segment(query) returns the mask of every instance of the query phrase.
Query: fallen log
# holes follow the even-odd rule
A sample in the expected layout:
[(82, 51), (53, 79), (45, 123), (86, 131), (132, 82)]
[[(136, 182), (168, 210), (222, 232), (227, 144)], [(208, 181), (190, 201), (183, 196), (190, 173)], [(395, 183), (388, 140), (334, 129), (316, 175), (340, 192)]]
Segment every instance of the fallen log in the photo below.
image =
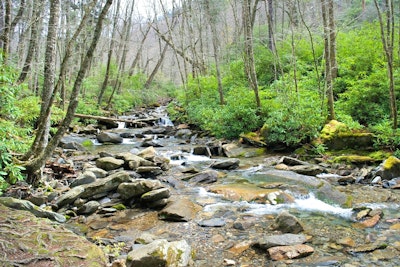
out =
[(160, 118), (153, 118), (155, 117), (150, 118), (136, 119), (130, 119), (118, 118), (99, 116), (90, 115), (82, 114), (78, 114), (76, 112), (74, 116), (79, 118), (86, 119), (91, 119), (96, 120), (100, 122), (121, 122), (130, 123), (132, 124), (146, 122), (144, 123), (149, 123), (157, 121)]

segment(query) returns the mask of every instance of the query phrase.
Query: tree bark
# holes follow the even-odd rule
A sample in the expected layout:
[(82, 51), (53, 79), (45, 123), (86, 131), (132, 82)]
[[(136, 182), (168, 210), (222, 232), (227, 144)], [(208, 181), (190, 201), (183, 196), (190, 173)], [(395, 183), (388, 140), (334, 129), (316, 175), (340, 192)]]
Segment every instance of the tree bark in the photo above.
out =
[(245, 72), (250, 86), (254, 92), (257, 108), (261, 108), (261, 101), (260, 101), (257, 76), (255, 68), (253, 45), (253, 31), (254, 19), (257, 5), (259, 1), (257, 0), (251, 6), (251, 0), (243, 0), (242, 14), (244, 33), (244, 58)]
[(44, 164), (48, 157), (53, 153), (59, 142), (67, 130), (74, 116), (78, 103), (78, 98), (83, 81), (88, 69), (101, 34), (104, 20), (112, 3), (112, 0), (107, 0), (106, 4), (104, 5), (98, 18), (91, 43), (82, 62), (73, 86), (67, 111), (66, 115), (57, 131), (44, 150), (40, 153), (34, 154), (35, 158), (25, 163), (25, 165), (28, 176), (28, 181), (32, 184), (37, 184), (40, 180), (38, 172)]

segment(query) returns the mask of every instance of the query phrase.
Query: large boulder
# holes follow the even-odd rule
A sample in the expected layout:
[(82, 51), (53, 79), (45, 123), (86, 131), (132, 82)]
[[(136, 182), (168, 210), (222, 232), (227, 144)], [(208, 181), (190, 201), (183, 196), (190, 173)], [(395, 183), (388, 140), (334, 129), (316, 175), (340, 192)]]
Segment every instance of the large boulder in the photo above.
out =
[(28, 211), (16, 210), (0, 204), (0, 238), (2, 246), (0, 253), (1, 261), (1, 266), (81, 266), (102, 267), (107, 266), (108, 261), (104, 253), (100, 248), (83, 237), (76, 234), (59, 224), (56, 224), (48, 219), (38, 218)]
[(201, 206), (198, 205), (186, 198), (183, 198), (170, 202), (164, 209), (159, 212), (159, 218), (167, 221), (171, 221), (186, 222), (191, 220), (196, 217), (196, 213), (202, 209)]
[(139, 179), (138, 179), (131, 182), (126, 182), (122, 183), (118, 186), (117, 191), (120, 195), (122, 199), (126, 200), (135, 197), (139, 197), (144, 194), (150, 191), (161, 188), (162, 186), (161, 182), (157, 180)]
[(290, 233), (297, 234), (305, 230), (302, 224), (295, 216), (291, 214), (286, 211), (284, 211), (279, 214), (275, 220), (275, 229), (280, 231), (284, 233)]
[(110, 143), (119, 144), (123, 142), (123, 138), (119, 135), (115, 133), (107, 132), (102, 132), (96, 136), (97, 140), (101, 143)]
[(394, 156), (391, 156), (385, 160), (379, 167), (379, 168), (376, 173), (376, 176), (380, 176), (381, 178), (385, 180), (389, 180), (393, 178), (400, 177), (400, 159)]
[(229, 170), (236, 169), (239, 167), (240, 161), (239, 159), (227, 159), (229, 160), (218, 161), (214, 162), (211, 166), (211, 168), (218, 169)]

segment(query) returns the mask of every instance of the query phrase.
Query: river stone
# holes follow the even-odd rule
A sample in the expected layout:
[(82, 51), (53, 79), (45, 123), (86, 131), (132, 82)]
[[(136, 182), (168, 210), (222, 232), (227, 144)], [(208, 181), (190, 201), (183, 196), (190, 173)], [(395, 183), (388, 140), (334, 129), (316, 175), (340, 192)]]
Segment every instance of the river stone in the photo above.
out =
[(103, 178), (107, 176), (108, 174), (108, 172), (103, 169), (95, 167), (88, 167), (90, 168), (86, 168), (85, 171), (89, 171), (93, 173), (96, 177), (97, 178)]
[(75, 141), (71, 141), (73, 142), (61, 143), (61, 147), (64, 149), (67, 149), (81, 151), (85, 151), (86, 149), (83, 145)]
[(202, 209), (202, 207), (194, 203), (190, 200), (186, 198), (181, 198), (176, 200), (169, 203), (164, 209), (159, 212), (159, 218), (163, 220), (170, 221), (186, 222), (192, 220), (196, 215), (196, 213)]
[(218, 162), (214, 162), (211, 166), (211, 168), (227, 170), (237, 169), (239, 166), (240, 160), (238, 159), (229, 159), (227, 160), (226, 160)]
[(290, 166), (289, 165), (288, 170), (304, 175), (315, 176), (318, 174), (325, 172), (325, 169), (322, 167), (318, 165), (309, 164), (307, 165), (302, 165)]
[(136, 169), (136, 171), (137, 173), (142, 174), (147, 174), (158, 175), (162, 173), (162, 171), (160, 167), (156, 166), (141, 166)]
[(276, 228), (276, 230), (278, 230), (284, 233), (290, 233), (297, 234), (305, 230), (302, 224), (295, 216), (291, 214), (286, 211), (284, 211), (279, 214), (275, 220)]
[(294, 259), (300, 258), (308, 256), (314, 252), (314, 249), (310, 246), (302, 244), (296, 244), (298, 245), (288, 246), (280, 246), (272, 247), (268, 249), (268, 253), (272, 260), (279, 261), (281, 260)]
[(167, 198), (170, 196), (170, 190), (167, 188), (162, 188), (154, 190), (153, 190), (143, 194), (141, 197), (141, 201), (145, 203), (154, 202), (162, 199)]
[(38, 217), (51, 219), (61, 223), (64, 223), (66, 220), (64, 216), (60, 214), (50, 211), (45, 210), (35, 205), (29, 201), (25, 200), (18, 199), (10, 197), (0, 197), (0, 204), (2, 204), (7, 207), (14, 209), (27, 211)]
[(88, 184), (93, 182), (96, 181), (96, 176), (93, 172), (86, 170), (77, 177), (70, 185), (71, 188), (81, 185)]
[(96, 180), (96, 181), (90, 184), (85, 185), (81, 186), (85, 189), (84, 190), (79, 197), (84, 198), (88, 198), (92, 197), (96, 195), (100, 195), (111, 191), (117, 189), (117, 188), (121, 183), (129, 181), (130, 179), (129, 173), (125, 171), (119, 171), (105, 178)]
[(107, 171), (114, 170), (120, 168), (124, 166), (124, 160), (117, 159), (113, 157), (103, 157), (96, 160), (96, 166)]
[(150, 161), (154, 161), (153, 160), (156, 155), (156, 149), (155, 151), (154, 147), (147, 147), (147, 148), (140, 151), (137, 155), (138, 156)]
[(119, 144), (123, 142), (123, 138), (119, 135), (115, 133), (106, 132), (102, 132), (96, 136), (97, 140), (101, 143), (110, 143)]
[(300, 160), (296, 158), (285, 156), (282, 156), (278, 162), (278, 164), (280, 164), (282, 163), (289, 166), (304, 165), (310, 165), (310, 163), (303, 161)]
[(59, 208), (60, 208), (73, 202), (78, 198), (79, 198), (82, 193), (83, 193), (85, 189), (82, 184), (82, 186), (78, 186), (73, 188), (70, 190), (69, 190), (62, 195), (56, 200), (55, 205)]
[(400, 177), (400, 159), (394, 156), (389, 156), (379, 167), (379, 168), (376, 173), (376, 176), (381, 176), (383, 180), (389, 180), (396, 177)]
[(206, 170), (201, 172), (190, 176), (187, 178), (185, 179), (189, 179), (189, 182), (195, 184), (208, 184), (216, 182), (218, 180), (219, 174), (217, 171), (213, 170)]
[(161, 181), (155, 180), (142, 179), (138, 179), (131, 182), (125, 182), (118, 185), (117, 191), (120, 195), (122, 199), (126, 200), (134, 197), (138, 197), (149, 191), (157, 189), (162, 187)]
[(191, 135), (192, 135), (192, 131), (188, 129), (180, 129), (175, 133), (175, 137), (179, 138), (180, 139), (190, 139)]
[(299, 234), (294, 234), (288, 233), (286, 234), (277, 235), (269, 236), (265, 236), (256, 241), (255, 245), (256, 245), (263, 249), (267, 249), (273, 247), (280, 246), (284, 246), (301, 244), (305, 243), (307, 241), (307, 237), (305, 235)]
[(0, 238), (2, 246), (0, 253), (1, 257), (0, 266), (81, 266), (102, 267), (107, 266), (108, 261), (104, 253), (100, 248), (83, 237), (78, 235), (67, 229), (62, 224), (56, 224), (48, 219), (38, 218), (26, 211), (12, 209), (0, 204)]
[(141, 147), (163, 147), (163, 145), (162, 145), (156, 141), (154, 140), (146, 140), (148, 141), (143, 141), (141, 145)]
[(169, 199), (167, 198), (163, 198), (156, 201), (144, 203), (146, 204), (146, 207), (153, 209), (160, 209), (164, 207), (169, 203)]
[(100, 203), (97, 201), (89, 201), (81, 206), (78, 210), (78, 214), (91, 214), (97, 211), (100, 206)]
[(155, 156), (154, 159), (154, 164), (157, 164), (155, 165), (159, 167), (164, 171), (166, 171), (170, 169), (170, 164), (169, 166), (170, 160), (168, 158), (160, 156)]
[(212, 154), (209, 147), (205, 146), (197, 146), (193, 148), (193, 152), (191, 152), (195, 155), (203, 155), (209, 157), (213, 156), (212, 155)]
[(227, 144), (222, 145), (222, 149), (225, 155), (229, 158), (236, 158), (244, 155), (245, 153), (244, 149), (240, 147), (237, 144), (231, 143)]
[(153, 242), (147, 245), (135, 249), (128, 253), (126, 264), (126, 267), (143, 267), (166, 266), (173, 266), (180, 267), (189, 266), (191, 258), (191, 248), (185, 240), (170, 242), (164, 239), (160, 239)]

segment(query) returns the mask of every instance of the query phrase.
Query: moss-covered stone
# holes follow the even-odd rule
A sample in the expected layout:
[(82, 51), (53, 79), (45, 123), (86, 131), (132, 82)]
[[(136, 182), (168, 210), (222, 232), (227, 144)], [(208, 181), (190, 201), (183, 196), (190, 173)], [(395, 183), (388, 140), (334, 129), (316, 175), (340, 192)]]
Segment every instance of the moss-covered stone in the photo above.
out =
[(336, 163), (347, 163), (359, 165), (360, 164), (371, 164), (376, 162), (378, 161), (380, 161), (369, 156), (355, 155), (342, 155), (340, 156), (334, 157), (332, 161)]
[(320, 133), (319, 139), (327, 148), (332, 150), (353, 149), (365, 149), (370, 148), (373, 144), (374, 136), (372, 133), (366, 132), (352, 131), (343, 123), (339, 122), (335, 120), (333, 120), (326, 124)]

